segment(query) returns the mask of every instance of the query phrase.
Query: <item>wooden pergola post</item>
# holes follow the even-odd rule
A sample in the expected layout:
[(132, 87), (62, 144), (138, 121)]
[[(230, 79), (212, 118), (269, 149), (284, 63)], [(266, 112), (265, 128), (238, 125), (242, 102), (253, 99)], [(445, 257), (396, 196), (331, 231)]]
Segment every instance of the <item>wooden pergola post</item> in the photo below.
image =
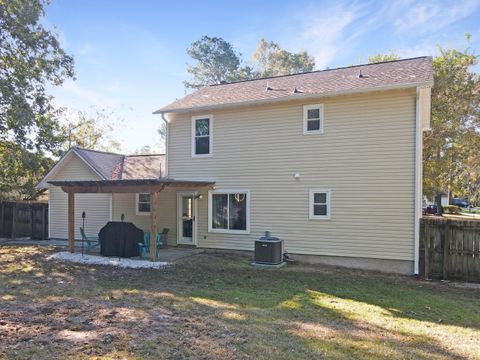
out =
[(157, 235), (157, 217), (158, 199), (159, 194), (156, 190), (150, 193), (151, 197), (150, 220), (150, 261), (157, 261), (157, 243), (156, 239)]
[(75, 220), (74, 201), (75, 193), (71, 192), (68, 192), (68, 248), (69, 252), (74, 253), (75, 247), (75, 241), (74, 237), (75, 235), (74, 231), (75, 227)]

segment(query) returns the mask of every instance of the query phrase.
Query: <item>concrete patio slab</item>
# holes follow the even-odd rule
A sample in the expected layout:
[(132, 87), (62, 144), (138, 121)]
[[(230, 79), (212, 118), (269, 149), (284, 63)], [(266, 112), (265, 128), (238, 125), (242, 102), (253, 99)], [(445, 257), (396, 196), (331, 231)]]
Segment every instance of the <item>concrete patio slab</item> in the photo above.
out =
[[(160, 250), (158, 261), (173, 263), (183, 258), (204, 252), (204, 249), (177, 247), (167, 247)], [(5, 245), (16, 245), (39, 246), (53, 246), (67, 249), (68, 245), (67, 240), (52, 239), (46, 240), (32, 240), (28, 238), (6, 239), (0, 239), (0, 244)], [(75, 252), (81, 254), (82, 245), (82, 241), (75, 241)], [(95, 249), (94, 251), (90, 251), (89, 254), (94, 255), (99, 255), (99, 249)]]

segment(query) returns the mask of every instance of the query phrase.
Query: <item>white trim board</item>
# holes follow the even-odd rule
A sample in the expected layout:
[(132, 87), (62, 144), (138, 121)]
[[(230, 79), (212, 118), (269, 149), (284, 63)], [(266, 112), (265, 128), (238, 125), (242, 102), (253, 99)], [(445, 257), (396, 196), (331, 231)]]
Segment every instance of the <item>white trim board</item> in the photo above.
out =
[[(217, 189), (213, 190), (208, 190), (208, 214), (207, 218), (208, 224), (208, 232), (211, 233), (237, 234), (250, 234), (250, 203), (251, 195), (250, 190), (242, 189)], [(247, 195), (246, 212), (246, 230), (240, 230), (218, 229), (214, 229), (212, 226), (212, 198), (214, 194), (233, 194), (235, 193), (244, 193)]]
[[(138, 210), (139, 200), (139, 195), (142, 194), (147, 194), (151, 196), (152, 195), (149, 193), (135, 193), (135, 211), (136, 215), (141, 216), (150, 216), (151, 212), (152, 211), (146, 212), (141, 212)], [(152, 204), (151, 201), (151, 197), (150, 198), (150, 211), (151, 209)]]
[[(309, 220), (330, 220), (331, 218), (331, 189), (319, 188), (309, 189), (309, 199), (308, 206), (309, 216)], [(314, 194), (316, 193), (325, 193), (326, 195), (326, 201), (325, 205), (327, 206), (327, 215), (314, 215), (313, 207), (315, 203), (314, 202)]]
[(415, 156), (414, 160), (415, 168), (415, 178), (414, 182), (415, 186), (414, 197), (414, 274), (419, 275), (419, 262), (420, 240), (420, 218), (422, 214), (422, 201), (423, 193), (422, 178), (423, 144), (423, 122), (421, 118), (420, 95), (420, 88), (417, 87), (416, 100), (415, 104), (416, 108), (415, 119)]
[[(191, 154), (192, 158), (208, 158), (213, 156), (213, 115), (209, 114), (208, 115), (204, 115), (192, 116), (192, 120), (191, 141)], [(202, 119), (209, 119), (209, 154), (195, 154), (196, 146), (196, 141), (195, 143), (196, 135), (196, 121)]]
[[(198, 194), (198, 191), (176, 191), (176, 202), (177, 214), (176, 218), (177, 236), (177, 244), (186, 245), (193, 245), (198, 246), (198, 241), (197, 237), (198, 233), (197, 221), (198, 217), (198, 202), (196, 198)], [(182, 232), (182, 229), (180, 223), (181, 213), (180, 209), (179, 204), (181, 197), (185, 196), (185, 195), (193, 197), (193, 213), (192, 238), (192, 242), (184, 242), (180, 241)]]
[[(310, 105), (303, 105), (303, 135), (316, 135), (323, 134), (324, 132), (324, 105), (322, 104), (314, 104)], [(308, 110), (314, 110), (316, 109), (320, 110), (319, 111), (319, 130), (308, 130)], [(313, 120), (317, 120), (315, 119), (310, 119)]]

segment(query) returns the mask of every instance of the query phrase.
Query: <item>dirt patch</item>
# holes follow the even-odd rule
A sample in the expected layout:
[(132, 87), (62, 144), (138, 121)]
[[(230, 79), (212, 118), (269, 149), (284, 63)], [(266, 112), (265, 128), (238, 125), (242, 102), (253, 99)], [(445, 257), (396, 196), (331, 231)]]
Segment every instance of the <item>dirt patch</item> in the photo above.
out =
[(0, 358), (15, 359), (89, 358), (150, 359), (234, 359), (252, 358), (273, 359), (323, 358), (412, 358), (459, 359), (480, 357), (478, 339), (480, 335), (480, 294), (477, 288), (458, 288), (440, 283), (433, 285), (407, 277), (321, 266), (295, 265), (273, 271), (253, 269), (245, 257), (223, 254), (199, 254), (181, 260), (171, 272), (148, 269), (127, 269), (46, 261), (55, 248), (0, 246)]

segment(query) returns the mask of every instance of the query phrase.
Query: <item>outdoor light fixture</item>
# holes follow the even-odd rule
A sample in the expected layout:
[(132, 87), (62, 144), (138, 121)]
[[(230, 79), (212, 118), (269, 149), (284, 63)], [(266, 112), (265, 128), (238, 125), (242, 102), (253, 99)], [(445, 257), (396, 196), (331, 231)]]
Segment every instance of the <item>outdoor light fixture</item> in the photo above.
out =
[(199, 200), (203, 199), (203, 195), (201, 194), (198, 195), (197, 196), (196, 194), (195, 199), (199, 199)]
[(296, 179), (300, 179), (300, 173), (296, 172), (295, 174), (294, 172), (294, 178)]

